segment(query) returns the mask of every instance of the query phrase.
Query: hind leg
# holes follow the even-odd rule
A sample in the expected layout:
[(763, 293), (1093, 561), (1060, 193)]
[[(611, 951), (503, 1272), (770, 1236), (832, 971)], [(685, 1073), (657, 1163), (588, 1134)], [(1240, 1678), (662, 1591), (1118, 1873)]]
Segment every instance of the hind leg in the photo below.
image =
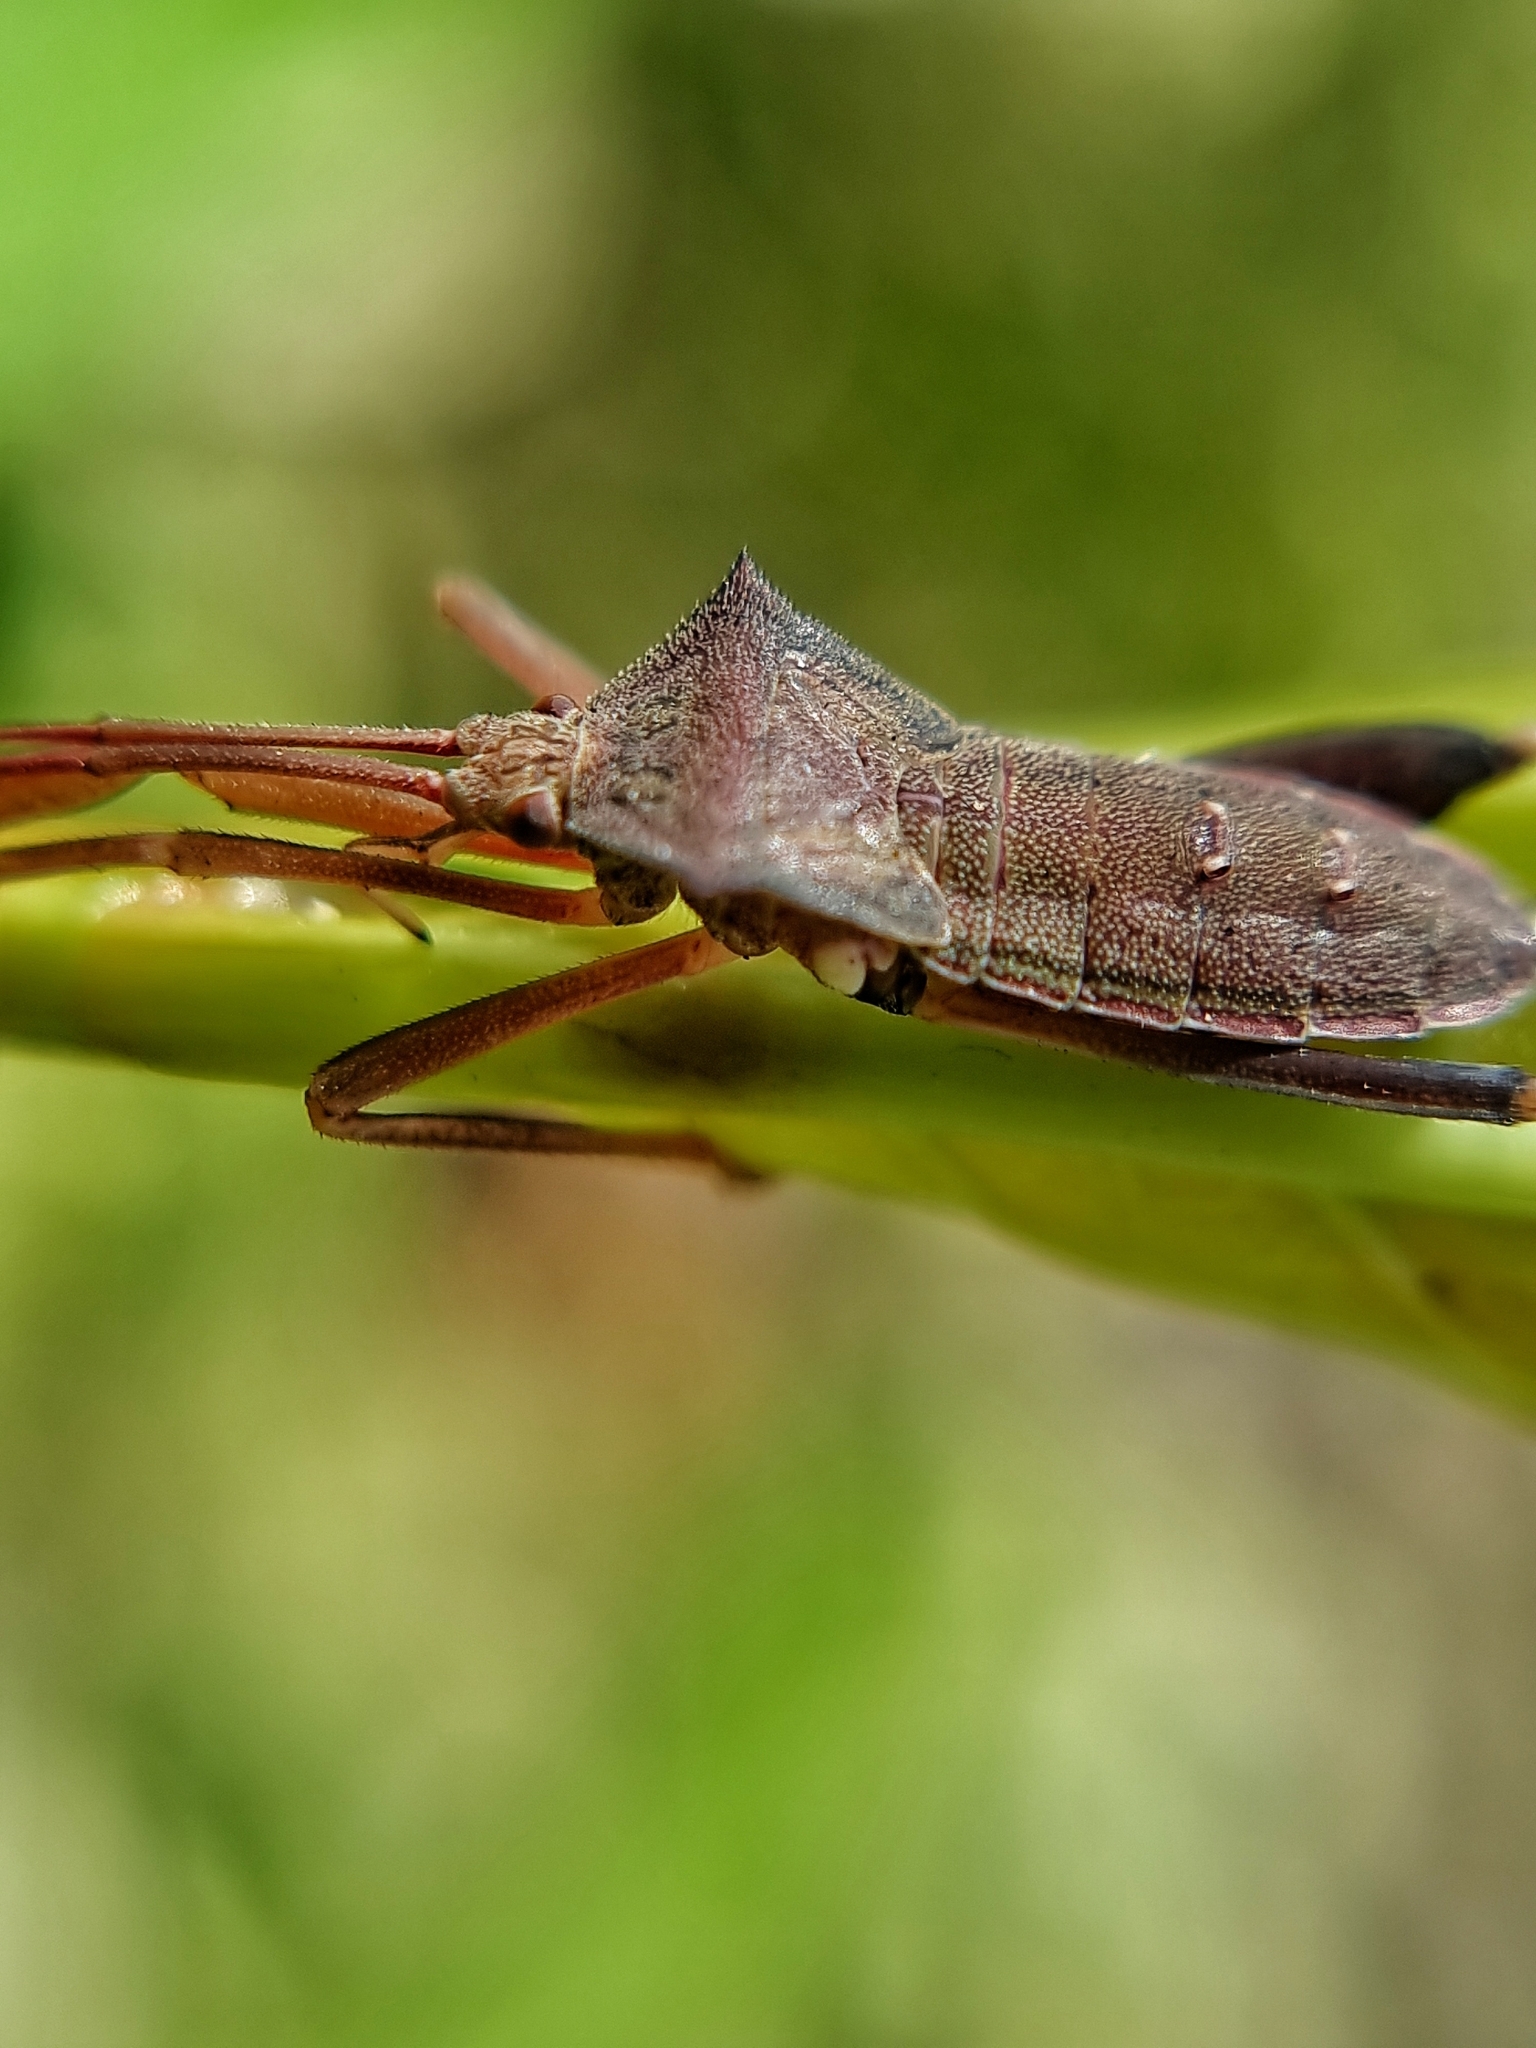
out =
[(1058, 1011), (978, 987), (960, 988), (931, 981), (914, 1014), (931, 1021), (998, 1031), (1046, 1045), (1193, 1080), (1396, 1114), (1507, 1125), (1536, 1120), (1536, 1080), (1519, 1068), (1421, 1059), (1378, 1058), (1309, 1046), (1267, 1046), (1186, 1031), (1159, 1031), (1081, 1012)]

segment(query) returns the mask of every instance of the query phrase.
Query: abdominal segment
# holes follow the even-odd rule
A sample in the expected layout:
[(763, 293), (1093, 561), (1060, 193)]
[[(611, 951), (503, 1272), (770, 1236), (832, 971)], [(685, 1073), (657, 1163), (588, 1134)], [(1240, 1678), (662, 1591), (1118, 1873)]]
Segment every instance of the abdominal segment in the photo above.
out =
[(1320, 1034), (1349, 1038), (1399, 1036), (1494, 1015), (1526, 992), (1535, 967), (1529, 913), (1473, 857), (1410, 827), (1377, 805), (1281, 774), (1117, 756), (975, 733), (945, 760), (935, 870), (951, 916), (950, 944), (921, 957), (933, 972), (1056, 1008), (1076, 1008), (1159, 1029), (1196, 1029), (1278, 1043)]

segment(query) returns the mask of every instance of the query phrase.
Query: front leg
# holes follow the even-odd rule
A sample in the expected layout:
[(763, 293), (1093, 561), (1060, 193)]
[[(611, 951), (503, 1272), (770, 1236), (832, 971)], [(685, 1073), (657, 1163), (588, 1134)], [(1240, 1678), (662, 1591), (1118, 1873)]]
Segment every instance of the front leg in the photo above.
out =
[(172, 830), (97, 836), (0, 849), (0, 882), (85, 870), (131, 867), (154, 867), (192, 879), (255, 877), (373, 892), (381, 889), (544, 923), (607, 926), (596, 889), (575, 890), (524, 885), (422, 864), (416, 860), (244, 835), (188, 830)]

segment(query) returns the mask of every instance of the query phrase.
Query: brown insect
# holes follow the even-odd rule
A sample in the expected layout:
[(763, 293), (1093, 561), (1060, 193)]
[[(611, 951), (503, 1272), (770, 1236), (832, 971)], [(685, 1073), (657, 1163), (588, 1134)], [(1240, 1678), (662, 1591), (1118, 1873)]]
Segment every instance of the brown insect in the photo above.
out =
[[(782, 598), (743, 554), (723, 584), (659, 645), (607, 684), (482, 585), (456, 579), (439, 589), (440, 607), (485, 654), (539, 697), (530, 711), (472, 717), (455, 729), (217, 727), (113, 721), (0, 729), (0, 818), (82, 808), (153, 772), (175, 771), (238, 810), (338, 826), (362, 835), (343, 850), (198, 831), (136, 833), (17, 847), (0, 853), (0, 878), (133, 865), (384, 890), (546, 921), (627, 925), (649, 921), (681, 894), (700, 926), (438, 1014), (344, 1051), (317, 1070), (305, 1098), (314, 1127), (327, 1136), (391, 1145), (609, 1152), (725, 1161), (697, 1134), (631, 1134), (503, 1114), (369, 1113), (369, 1106), (517, 1037), (667, 980), (782, 947), (832, 989), (892, 1012), (996, 1030), (1208, 1081), (1410, 1114), (1510, 1123), (1536, 1118), (1536, 1086), (1520, 1069), (1355, 1054), (1306, 1041), (1395, 1039), (1493, 1017), (1526, 995), (1536, 969), (1531, 914), (1477, 859), (1417, 828), (1465, 791), (1512, 770), (1536, 748), (1439, 725), (1345, 729), (1263, 741), (1193, 761), (1124, 758), (967, 727)], [(448, 870), (440, 861), (464, 849), (591, 869), (589, 889), (535, 888)]]

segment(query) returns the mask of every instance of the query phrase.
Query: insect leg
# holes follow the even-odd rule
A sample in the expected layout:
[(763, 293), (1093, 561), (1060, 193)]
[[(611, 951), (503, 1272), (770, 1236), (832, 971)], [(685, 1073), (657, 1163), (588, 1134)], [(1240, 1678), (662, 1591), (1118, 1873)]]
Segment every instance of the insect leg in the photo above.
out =
[[(450, 825), (442, 773), (347, 753), (369, 741), (425, 742), (441, 735), (417, 730), (349, 728), (221, 728), (104, 721), (94, 726), (0, 728), (0, 821), (81, 810), (115, 797), (148, 775), (172, 771), (236, 810), (304, 820), (377, 835), (423, 838)], [(284, 744), (284, 735), (296, 732), (317, 742), (312, 747)]]
[(435, 596), (440, 614), (466, 636), (486, 658), (520, 684), (536, 699), (562, 695), (580, 706), (602, 686), (604, 679), (577, 655), (548, 634), (491, 587), (469, 576), (450, 576), (437, 584)]
[(663, 1158), (716, 1165), (734, 1177), (749, 1177), (706, 1139), (694, 1133), (611, 1132), (547, 1119), (534, 1119), (499, 1113), (408, 1112), (368, 1113), (369, 1105), (485, 1054), (517, 1038), (671, 979), (703, 973), (736, 957), (700, 929), (590, 962), (520, 987), (490, 995), (373, 1038), (325, 1063), (315, 1074), (305, 1097), (311, 1123), (322, 1135), (364, 1143), (432, 1149), (490, 1149)]
[(91, 747), (147, 744), (271, 748), (275, 747), (410, 754), (449, 757), (461, 754), (456, 728), (239, 724), (107, 718), (85, 722), (0, 726), (0, 745), (70, 745)]
[(1536, 755), (1536, 744), (1527, 732), (1502, 741), (1470, 729), (1434, 724), (1403, 724), (1329, 729), (1266, 738), (1202, 754), (1201, 759), (1226, 766), (1286, 772), (1379, 801), (1423, 822), (1438, 817), (1460, 796), (1519, 767)]
[[(436, 770), (331, 751), (225, 742), (175, 741), (43, 748), (0, 755), (0, 819), (81, 808), (115, 794), (147, 775), (172, 772), (235, 802), (250, 793), (271, 812), (283, 813), (283, 788), (294, 791), (293, 814), (313, 820), (375, 829), (382, 818), (408, 817), (411, 831), (450, 822), (444, 774)], [(326, 789), (335, 792), (327, 812)]]
[(103, 777), (77, 767), (50, 772), (6, 773), (10, 760), (0, 757), (0, 826), (28, 818), (68, 813), (96, 806), (132, 787), (142, 777), (133, 773)]
[[(666, 980), (725, 964), (734, 956), (698, 930), (602, 959), (403, 1027), (338, 1056), (319, 1070), (306, 1097), (313, 1124), (325, 1134), (367, 1143), (455, 1149), (469, 1147), (673, 1159), (716, 1166), (733, 1178), (756, 1178), (695, 1133), (611, 1132), (550, 1120), (497, 1115), (368, 1115), (366, 1105), (533, 1030)], [(237, 835), (185, 831), (115, 835), (0, 850), (0, 882), (82, 870), (150, 865), (192, 878), (260, 877), (375, 890), (383, 885), (405, 894), (551, 923), (606, 925), (596, 890), (540, 889), (379, 856)]]
[(605, 924), (597, 890), (547, 889), (461, 873), (412, 860), (240, 835), (195, 831), (150, 831), (0, 849), (0, 882), (74, 871), (137, 866), (160, 868), (191, 878), (253, 877), (394, 892), (543, 922), (592, 926)]
[(978, 987), (936, 989), (933, 981), (914, 1014), (932, 1021), (996, 1030), (1047, 1045), (1205, 1082), (1399, 1114), (1506, 1125), (1536, 1120), (1536, 1080), (1519, 1068), (1424, 1059), (1384, 1059), (1311, 1046), (1264, 1046), (1199, 1033), (1158, 1031), (1080, 1012), (1054, 1010)]

